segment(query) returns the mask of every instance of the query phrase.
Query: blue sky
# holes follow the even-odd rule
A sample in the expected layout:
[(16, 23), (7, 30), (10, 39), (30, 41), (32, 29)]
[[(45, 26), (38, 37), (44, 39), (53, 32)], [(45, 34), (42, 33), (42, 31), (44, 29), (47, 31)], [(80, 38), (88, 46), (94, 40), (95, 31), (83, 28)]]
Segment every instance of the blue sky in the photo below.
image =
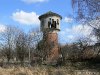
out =
[[(72, 14), (73, 16), (73, 13), (71, 5), (71, 0), (1, 0), (0, 3), (0, 29), (1, 33), (5, 28), (3, 28), (7, 25), (13, 25), (17, 27), (21, 28), (26, 32), (27, 32), (32, 28), (39, 28), (39, 23), (38, 16), (46, 12), (51, 11), (52, 11), (61, 15), (63, 19), (62, 18), (61, 25), (61, 31), (59, 33), (59, 38), (61, 43), (72, 42), (76, 40), (79, 36), (88, 36), (91, 31), (92, 31), (91, 27), (87, 26), (88, 27), (84, 27), (80, 24), (76, 24), (73, 20), (71, 16)], [(81, 32), (80, 34), (80, 30), (84, 30)], [(91, 39), (95, 39), (94, 37)]]
[[(49, 1), (45, 0), (2, 0), (0, 3), (0, 18), (1, 16), (0, 21), (0, 23), (11, 25), (16, 25), (23, 28), (24, 27), (20, 25), (23, 25), (21, 24), (17, 22), (12, 19), (12, 14), (18, 12), (23, 11), (29, 13), (33, 12), (37, 14), (38, 15), (40, 15), (48, 11), (52, 11), (57, 13), (60, 14), (64, 19), (65, 17), (66, 16), (70, 14), (72, 14), (71, 2), (70, 1), (72, 0), (47, 0)], [(30, 25), (26, 26), (24, 25), (25, 27), (29, 28), (33, 26), (35, 25), (28, 26)], [(29, 29), (24, 28), (27, 30)]]

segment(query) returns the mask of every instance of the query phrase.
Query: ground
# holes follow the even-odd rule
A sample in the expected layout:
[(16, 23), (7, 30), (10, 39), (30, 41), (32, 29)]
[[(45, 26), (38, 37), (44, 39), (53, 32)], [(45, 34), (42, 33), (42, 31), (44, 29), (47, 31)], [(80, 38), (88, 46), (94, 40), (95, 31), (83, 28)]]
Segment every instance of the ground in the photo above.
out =
[(13, 67), (0, 67), (0, 75), (100, 75), (100, 72), (96, 70), (92, 69), (80, 69), (82, 70), (76, 69), (75, 67), (69, 66), (65, 66), (67, 67), (63, 66), (58, 67), (46, 66), (41, 66), (27, 67), (16, 66), (18, 67), (14, 66), (11, 66)]

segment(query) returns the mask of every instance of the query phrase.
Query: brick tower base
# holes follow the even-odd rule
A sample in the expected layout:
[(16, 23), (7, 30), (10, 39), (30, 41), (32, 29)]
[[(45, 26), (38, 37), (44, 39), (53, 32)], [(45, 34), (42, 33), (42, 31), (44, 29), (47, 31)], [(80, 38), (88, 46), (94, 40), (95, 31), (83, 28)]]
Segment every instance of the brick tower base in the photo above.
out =
[(44, 33), (43, 38), (44, 42), (45, 40), (44, 46), (45, 44), (44, 48), (45, 46), (46, 56), (46, 62), (48, 63), (52, 63), (57, 62), (57, 60), (59, 57), (59, 52), (58, 39), (58, 34), (56, 33), (51, 32), (51, 34), (49, 31), (48, 33)]

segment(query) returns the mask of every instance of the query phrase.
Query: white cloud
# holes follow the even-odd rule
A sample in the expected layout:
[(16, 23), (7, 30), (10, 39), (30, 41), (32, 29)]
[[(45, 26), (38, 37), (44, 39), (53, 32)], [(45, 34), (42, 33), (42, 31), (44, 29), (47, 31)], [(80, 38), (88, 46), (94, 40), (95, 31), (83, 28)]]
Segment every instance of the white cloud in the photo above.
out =
[[(87, 24), (83, 25), (81, 24), (77, 25), (73, 25), (70, 29), (69, 27), (67, 28), (64, 27), (59, 33), (59, 39), (61, 43), (70, 43), (80, 40), (78, 39), (82, 39), (86, 40), (90, 43), (93, 44), (97, 42), (97, 37), (95, 35), (91, 34), (93, 32), (93, 28), (91, 26), (93, 26), (96, 28), (100, 28), (100, 19), (98, 20), (93, 20), (89, 22), (90, 25), (91, 23), (91, 25), (90, 27), (87, 22)], [(66, 18), (62, 20), (64, 21), (67, 22), (71, 22), (74, 20), (71, 18), (65, 17)], [(87, 39), (88, 39), (89, 40), (87, 40)]]
[(89, 36), (92, 30), (93, 29), (89, 26), (87, 25), (76, 25), (78, 26), (73, 26), (71, 30), (70, 31), (74, 34), (82, 35), (85, 36)]
[(64, 20), (65, 22), (70, 23), (74, 20), (73, 19), (69, 17), (65, 17)]
[(24, 2), (29, 4), (33, 3), (44, 2), (49, 1), (47, 0), (21, 0)]
[(90, 34), (92, 30), (92, 28), (90, 26), (86, 25), (75, 25), (73, 26), (71, 27), (73, 28), (66, 28), (65, 31), (66, 33), (76, 35), (82, 35), (86, 36), (90, 35)]
[[(60, 35), (60, 40), (66, 42), (74, 42), (78, 40), (78, 39), (82, 37), (83, 38), (88, 38), (90, 35), (93, 29), (89, 26), (87, 25), (75, 25), (70, 28), (67, 28), (64, 30), (60, 32), (59, 37)], [(89, 38), (93, 41), (97, 41), (95, 36), (92, 36)]]
[(6, 26), (2, 24), (0, 24), (0, 33), (5, 32), (6, 28)]
[(12, 15), (13, 20), (14, 20), (22, 24), (29, 25), (39, 25), (40, 22), (38, 18), (39, 14), (38, 16), (35, 12), (26, 12), (21, 10), (21, 11), (14, 12)]

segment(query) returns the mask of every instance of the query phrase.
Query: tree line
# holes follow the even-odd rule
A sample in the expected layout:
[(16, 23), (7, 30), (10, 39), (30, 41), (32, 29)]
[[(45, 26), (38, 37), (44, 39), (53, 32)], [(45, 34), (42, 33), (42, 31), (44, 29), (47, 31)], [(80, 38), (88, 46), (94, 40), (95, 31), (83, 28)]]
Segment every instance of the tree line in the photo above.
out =
[(26, 33), (22, 30), (16, 27), (12, 26), (7, 26), (5, 31), (1, 33), (0, 34), (0, 59), (3, 61), (9, 62), (11, 61), (15, 61), (13, 60), (22, 62), (27, 61), (31, 61), (33, 53), (36, 51), (36, 47), (38, 43), (42, 38), (42, 33), (37, 29), (32, 29), (30, 32)]

